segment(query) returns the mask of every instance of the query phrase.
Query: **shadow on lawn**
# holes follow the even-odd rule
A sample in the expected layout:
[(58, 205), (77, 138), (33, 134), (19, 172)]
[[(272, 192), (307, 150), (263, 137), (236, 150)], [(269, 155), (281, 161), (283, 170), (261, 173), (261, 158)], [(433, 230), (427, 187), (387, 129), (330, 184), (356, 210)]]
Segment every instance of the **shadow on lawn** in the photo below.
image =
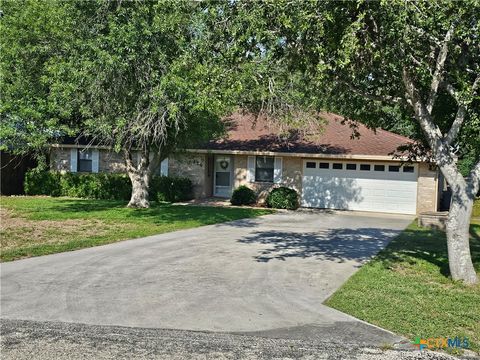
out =
[(59, 212), (70, 212), (75, 213), (79, 212), (100, 211), (108, 211), (114, 209), (120, 209), (126, 207), (128, 202), (119, 200), (110, 200), (88, 199), (57, 198), (55, 198), (55, 206), (48, 210)]
[[(66, 213), (93, 212), (112, 212), (113, 209), (116, 214), (109, 214), (109, 217), (135, 221), (148, 222), (154, 224), (162, 224), (186, 221), (196, 221), (202, 224), (210, 224), (252, 217), (262, 214), (262, 211), (249, 208), (228, 208), (203, 206), (174, 205), (166, 203), (160, 204), (156, 203), (152, 203), (150, 208), (146, 209), (130, 209), (126, 208), (127, 202), (123, 201), (105, 200), (86, 200), (64, 199), (57, 199), (57, 205), (51, 211)], [(252, 226), (246, 222), (244, 226)], [(242, 226), (239, 222), (238, 226)]]
[(299, 233), (295, 232), (275, 231), (260, 231), (237, 241), (245, 244), (256, 243), (270, 246), (260, 251), (254, 258), (257, 262), (267, 262), (271, 260), (285, 260), (289, 258), (314, 258), (320, 260), (327, 260), (341, 262), (352, 260), (363, 262), (369, 259), (384, 247), (392, 237), (398, 235), (400, 231), (387, 229), (371, 228), (347, 229), (344, 228), (340, 229), (334, 229), (317, 232)]
[[(379, 253), (377, 259), (382, 262), (385, 267), (391, 269), (397, 265), (403, 263), (414, 264), (419, 260), (424, 260), (438, 267), (440, 273), (446, 277), (450, 276), (448, 261), (448, 256), (446, 235), (445, 232), (421, 228), (415, 229), (407, 229), (398, 237), (392, 241), (386, 249)], [(471, 237), (470, 242), (470, 248), (474, 265), (477, 270), (480, 269), (480, 225), (472, 224), (470, 230)]]

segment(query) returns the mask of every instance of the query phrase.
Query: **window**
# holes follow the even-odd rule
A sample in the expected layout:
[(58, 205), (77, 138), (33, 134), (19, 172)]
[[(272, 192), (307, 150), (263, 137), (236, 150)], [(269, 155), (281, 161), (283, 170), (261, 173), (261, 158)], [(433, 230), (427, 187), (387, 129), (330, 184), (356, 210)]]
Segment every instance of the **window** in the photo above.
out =
[(385, 171), (385, 165), (374, 165), (374, 171)]
[(333, 163), (332, 166), (333, 169), (342, 169), (343, 167), (342, 163)]
[(92, 150), (90, 149), (79, 149), (78, 152), (78, 160), (77, 171), (80, 172), (92, 172)]
[(363, 171), (370, 171), (371, 167), (369, 164), (361, 164), (360, 166), (360, 170)]
[(306, 162), (306, 168), (316, 168), (316, 163), (314, 162)]
[(257, 156), (255, 166), (255, 181), (260, 182), (273, 182), (274, 170), (274, 157), (264, 156)]
[(389, 171), (392, 172), (399, 172), (400, 167), (399, 166), (395, 166), (391, 165), (389, 167)]
[(215, 182), (216, 186), (230, 186), (230, 173), (228, 172), (216, 172), (215, 175)]
[(356, 170), (357, 168), (356, 164), (346, 164), (346, 169), (349, 170)]
[(412, 166), (404, 166), (403, 168), (403, 172), (408, 173), (413, 173), (414, 171), (414, 167)]
[(322, 169), (329, 169), (329, 163), (320, 162), (319, 164), (319, 168)]

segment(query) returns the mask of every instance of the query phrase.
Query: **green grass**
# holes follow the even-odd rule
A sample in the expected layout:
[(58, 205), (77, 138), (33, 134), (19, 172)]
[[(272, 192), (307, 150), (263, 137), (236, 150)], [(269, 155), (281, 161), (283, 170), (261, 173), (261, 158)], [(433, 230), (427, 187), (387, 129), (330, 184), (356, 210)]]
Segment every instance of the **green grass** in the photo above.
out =
[(26, 257), (37, 256), (72, 250), (173, 231), (245, 218), (250, 218), (271, 213), (273, 211), (265, 209), (188, 206), (165, 204), (154, 204), (150, 209), (130, 209), (125, 207), (126, 203), (121, 201), (96, 200), (65, 198), (37, 197), (1, 197), (2, 216), (0, 237), (2, 250), (0, 256), (1, 261), (8, 261)]
[[(480, 286), (466, 286), (449, 278), (446, 241), (445, 234), (441, 232), (420, 228), (413, 222), (402, 234), (395, 239), (369, 263), (364, 266), (353, 276), (326, 302), (327, 305), (371, 323), (405, 336), (411, 339), (417, 336), (424, 338), (467, 336), (470, 340), (470, 348), (478, 352), (480, 348)], [(480, 270), (480, 223), (473, 223), (471, 227), (471, 250), (477, 274)]]
[(476, 218), (480, 218), (480, 198), (479, 198), (475, 200), (474, 203), (472, 214), (472, 217)]

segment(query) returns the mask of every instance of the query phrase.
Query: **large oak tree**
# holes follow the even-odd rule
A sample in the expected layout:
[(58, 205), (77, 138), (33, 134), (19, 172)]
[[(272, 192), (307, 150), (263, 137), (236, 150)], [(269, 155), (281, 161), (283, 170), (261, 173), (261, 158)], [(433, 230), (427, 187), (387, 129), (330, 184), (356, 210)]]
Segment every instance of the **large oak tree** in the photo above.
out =
[[(452, 200), (447, 223), (447, 230), (449, 265), (452, 278), (470, 284), (478, 282), (471, 258), (469, 243), (469, 223), (474, 199), (479, 190), (480, 174), (480, 120), (479, 116), (480, 52), (479, 23), (480, 5), (479, 1), (446, 2), (428, 1), (412, 2), (400, 0), (392, 1), (278, 1), (257, 2), (228, 2), (220, 14), (232, 24), (224, 30), (238, 46), (234, 51), (245, 52), (264, 65), (257, 81), (267, 90), (261, 100), (264, 109), (290, 109), (296, 106), (315, 110), (324, 109), (338, 112), (350, 119), (360, 120), (372, 128), (380, 126), (402, 132), (417, 138), (417, 147), (410, 149), (409, 157), (429, 158), (440, 169), (452, 190)], [(460, 171), (457, 160), (467, 155), (470, 161), (464, 177)]]
[(215, 137), (221, 129), (219, 118), (226, 112), (229, 96), (228, 71), (223, 71), (223, 63), (213, 56), (209, 47), (207, 29), (202, 26), (202, 19), (206, 14), (202, 3), (187, 1), (152, 1), (138, 2), (116, 1), (95, 1), (91, 2), (74, 2), (71, 6), (76, 26), (73, 30), (77, 40), (65, 60), (58, 64), (53, 81), (56, 98), (65, 100), (81, 113), (84, 131), (98, 142), (106, 144), (123, 153), (128, 174), (132, 183), (132, 195), (128, 207), (149, 207), (148, 190), (151, 176), (162, 160), (179, 148), (192, 147), (197, 143)]
[(1, 67), (3, 72), (1, 118), (2, 146), (20, 152), (45, 148), (51, 142), (62, 136), (76, 134), (86, 135), (95, 143), (108, 146), (124, 155), (127, 171), (132, 183), (132, 194), (129, 207), (149, 207), (148, 190), (151, 177), (162, 160), (178, 149), (190, 147), (219, 135), (222, 131), (220, 119), (230, 106), (238, 87), (230, 69), (222, 57), (211, 50), (209, 31), (215, 30), (204, 26), (205, 18), (210, 14), (204, 3), (187, 1), (112, 1), (100, 0), (84, 2), (78, 1), (25, 1), (4, 3), (2, 23), (2, 51)]

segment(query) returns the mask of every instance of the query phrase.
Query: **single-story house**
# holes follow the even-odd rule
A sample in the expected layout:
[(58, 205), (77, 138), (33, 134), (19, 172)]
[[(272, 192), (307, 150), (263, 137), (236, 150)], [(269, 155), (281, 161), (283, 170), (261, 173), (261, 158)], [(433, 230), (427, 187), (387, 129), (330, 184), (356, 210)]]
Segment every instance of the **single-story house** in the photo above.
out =
[[(190, 149), (164, 160), (158, 170), (158, 174), (189, 177), (193, 181), (195, 198), (214, 197), (229, 198), (233, 190), (242, 184), (252, 188), (262, 200), (274, 186), (288, 186), (299, 191), (302, 207), (340, 209), (411, 214), (437, 210), (440, 202), (439, 195), (443, 183), (435, 166), (426, 162), (403, 163), (392, 155), (399, 146), (407, 144), (413, 140), (382, 129), (372, 130), (361, 124), (356, 129), (360, 137), (352, 137), (352, 128), (343, 122), (341, 116), (329, 113), (322, 114), (326, 123), (322, 131), (311, 138), (293, 133), (281, 135), (270, 121), (248, 114), (236, 113), (229, 117), (229, 129), (226, 137), (209, 143), (197, 149)], [(85, 172), (124, 172), (125, 168), (123, 157), (105, 147), (95, 146), (87, 147), (79, 143), (52, 144), (51, 168), (60, 171)]]

